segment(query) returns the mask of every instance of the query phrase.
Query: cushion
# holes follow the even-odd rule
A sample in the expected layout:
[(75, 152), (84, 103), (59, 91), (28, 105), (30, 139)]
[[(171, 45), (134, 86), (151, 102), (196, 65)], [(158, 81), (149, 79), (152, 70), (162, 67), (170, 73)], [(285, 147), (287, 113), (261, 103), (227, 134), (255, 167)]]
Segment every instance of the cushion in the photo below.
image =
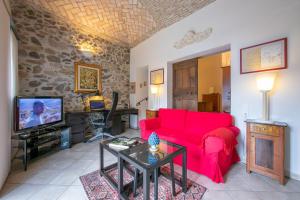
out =
[(187, 112), (186, 117), (185, 127), (186, 132), (196, 135), (203, 136), (203, 133), (222, 127), (228, 127), (232, 126), (232, 117), (230, 114), (224, 113), (219, 113), (199, 112)]
[(160, 109), (159, 112), (159, 116), (161, 124), (160, 124), (162, 128), (172, 129), (179, 130), (183, 130), (185, 125), (185, 119), (187, 111), (186, 110), (170, 109)]

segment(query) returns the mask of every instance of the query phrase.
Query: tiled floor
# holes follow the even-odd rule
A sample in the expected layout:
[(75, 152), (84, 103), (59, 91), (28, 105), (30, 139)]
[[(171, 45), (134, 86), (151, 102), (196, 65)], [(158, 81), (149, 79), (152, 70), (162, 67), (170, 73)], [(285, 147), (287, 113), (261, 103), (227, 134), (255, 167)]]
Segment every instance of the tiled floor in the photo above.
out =
[[(78, 177), (80, 176), (99, 169), (98, 141), (89, 144), (85, 143), (78, 144), (69, 149), (52, 154), (30, 163), (28, 171), (24, 172), (21, 168), (20, 163), (14, 165), (12, 173), (8, 178), (6, 184), (1, 192), (0, 199), (11, 200), (85, 200), (87, 197)], [(300, 200), (300, 181), (289, 180), (285, 186), (281, 186), (277, 182), (265, 177), (255, 174), (248, 175), (245, 171), (245, 166), (242, 164), (236, 164), (230, 171), (227, 176), (227, 180), (225, 184), (216, 184), (207, 178), (189, 171), (187, 177), (208, 188), (203, 199), (208, 200), (285, 200)], [(105, 154), (105, 165), (110, 164), (117, 160), (106, 151)], [(125, 135), (135, 136), (139, 133), (134, 130), (128, 130)], [(177, 165), (175, 170), (181, 170)]]

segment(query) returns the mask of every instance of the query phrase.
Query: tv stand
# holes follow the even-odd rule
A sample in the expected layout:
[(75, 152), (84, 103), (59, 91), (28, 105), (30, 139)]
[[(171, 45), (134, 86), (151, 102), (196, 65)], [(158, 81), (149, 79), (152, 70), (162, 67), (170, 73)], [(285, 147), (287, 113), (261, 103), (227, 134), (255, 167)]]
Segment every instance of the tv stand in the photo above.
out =
[(32, 159), (46, 153), (55, 149), (63, 149), (71, 147), (71, 130), (70, 126), (62, 125), (54, 125), (56, 126), (51, 126), (38, 129), (28, 130), (30, 131), (25, 131), (17, 135), (12, 136), (12, 139), (18, 140), (23, 142), (23, 155), (22, 157), (25, 171), (27, 170), (28, 160)]

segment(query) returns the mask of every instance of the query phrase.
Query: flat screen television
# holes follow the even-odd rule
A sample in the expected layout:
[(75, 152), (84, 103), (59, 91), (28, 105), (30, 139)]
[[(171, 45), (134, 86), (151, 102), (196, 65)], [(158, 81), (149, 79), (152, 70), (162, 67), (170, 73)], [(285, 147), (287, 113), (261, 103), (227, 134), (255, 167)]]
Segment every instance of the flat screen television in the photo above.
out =
[(33, 97), (29, 97), (17, 96), (15, 104), (15, 130), (18, 132), (23, 130), (30, 129), (38, 128), (42, 126), (52, 125), (63, 121), (63, 98), (61, 97), (37, 96)]

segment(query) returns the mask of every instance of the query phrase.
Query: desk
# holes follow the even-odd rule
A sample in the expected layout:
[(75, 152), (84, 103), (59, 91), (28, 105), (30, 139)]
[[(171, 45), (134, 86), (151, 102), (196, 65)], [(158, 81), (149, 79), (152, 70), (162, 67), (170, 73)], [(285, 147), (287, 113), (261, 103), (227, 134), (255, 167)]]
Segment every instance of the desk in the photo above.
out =
[[(72, 144), (86, 141), (88, 131), (90, 127), (88, 119), (90, 114), (95, 113), (103, 113), (105, 118), (109, 111), (109, 109), (102, 109), (104, 110), (92, 111), (76, 111), (66, 112), (65, 115), (65, 120), (67, 125), (72, 127), (71, 128), (72, 138)], [(121, 134), (123, 132), (122, 127), (122, 121), (121, 117), (124, 115), (137, 115), (138, 117), (138, 109), (132, 108), (119, 108), (114, 112), (113, 117), (112, 126), (110, 134), (115, 135)], [(129, 126), (130, 124), (130, 116), (129, 118)]]

